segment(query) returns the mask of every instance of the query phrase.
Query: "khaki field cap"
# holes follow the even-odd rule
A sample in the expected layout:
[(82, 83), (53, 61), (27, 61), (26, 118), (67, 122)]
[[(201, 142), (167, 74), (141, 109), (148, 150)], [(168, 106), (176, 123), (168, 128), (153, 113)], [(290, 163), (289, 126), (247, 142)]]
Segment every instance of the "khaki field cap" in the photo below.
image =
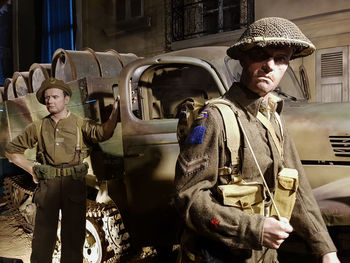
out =
[(69, 86), (61, 80), (56, 79), (51, 77), (43, 81), (40, 88), (39, 89), (36, 94), (37, 99), (40, 103), (45, 105), (45, 96), (44, 98), (45, 92), (46, 90), (52, 88), (57, 88), (62, 90), (67, 93), (70, 97), (72, 96), (72, 92)]
[(247, 28), (238, 41), (227, 50), (227, 55), (234, 59), (239, 59), (240, 53), (248, 50), (254, 47), (279, 46), (284, 46), (293, 47), (295, 51), (291, 58), (293, 59), (310, 55), (315, 50), (315, 46), (311, 42), (294, 23), (286, 19), (277, 17), (268, 17), (256, 21)]

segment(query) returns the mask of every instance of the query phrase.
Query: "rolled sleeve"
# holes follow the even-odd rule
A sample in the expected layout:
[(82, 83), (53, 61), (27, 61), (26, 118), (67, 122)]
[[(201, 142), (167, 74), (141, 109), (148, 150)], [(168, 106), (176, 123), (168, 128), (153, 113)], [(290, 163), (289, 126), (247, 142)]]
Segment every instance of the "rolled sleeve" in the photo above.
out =
[(34, 123), (32, 123), (27, 126), (23, 132), (23, 133), (14, 138), (13, 140), (6, 145), (5, 150), (7, 153), (14, 154), (22, 154), (24, 153), (26, 149), (30, 149), (35, 147), (37, 140), (36, 129)]

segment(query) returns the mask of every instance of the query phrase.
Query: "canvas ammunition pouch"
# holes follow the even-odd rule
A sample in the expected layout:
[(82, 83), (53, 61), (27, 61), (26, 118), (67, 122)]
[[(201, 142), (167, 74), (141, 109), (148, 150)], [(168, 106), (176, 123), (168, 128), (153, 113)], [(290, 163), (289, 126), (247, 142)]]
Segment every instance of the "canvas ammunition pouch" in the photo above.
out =
[[(274, 195), (274, 200), (278, 209), (280, 216), (287, 218), (289, 220), (291, 216), (295, 203), (296, 199), (296, 194), (299, 182), (298, 177), (298, 171), (295, 169), (287, 168), (283, 168), (278, 175), (278, 183), (275, 190)], [(277, 216), (275, 208), (271, 205), (270, 216)]]
[(228, 206), (232, 206), (237, 208), (249, 214), (259, 214), (264, 215), (264, 202), (265, 198), (263, 185), (259, 183), (255, 182), (245, 182), (244, 180), (240, 180), (237, 182), (233, 182), (227, 185), (219, 185), (218, 188), (219, 195), (221, 196), (223, 204)]
[(32, 168), (35, 174), (38, 178), (39, 180), (43, 180), (52, 179), (56, 177), (67, 176), (71, 176), (73, 179), (78, 180), (83, 180), (88, 171), (89, 166), (86, 162), (81, 164), (64, 168), (58, 168), (48, 165), (36, 165)]
[[(218, 192), (224, 205), (236, 207), (249, 214), (258, 214), (277, 217), (277, 213), (275, 208), (270, 201), (270, 203), (265, 202), (266, 196), (263, 185), (256, 182), (246, 182), (235, 175), (235, 179), (230, 182), (230, 184), (218, 186)], [(295, 203), (299, 180), (298, 179), (298, 172), (296, 169), (284, 168), (279, 173), (277, 179), (278, 182), (274, 192), (273, 198), (277, 208), (281, 217), (284, 217), (290, 220)], [(266, 208), (268, 208), (269, 213), (266, 213)]]

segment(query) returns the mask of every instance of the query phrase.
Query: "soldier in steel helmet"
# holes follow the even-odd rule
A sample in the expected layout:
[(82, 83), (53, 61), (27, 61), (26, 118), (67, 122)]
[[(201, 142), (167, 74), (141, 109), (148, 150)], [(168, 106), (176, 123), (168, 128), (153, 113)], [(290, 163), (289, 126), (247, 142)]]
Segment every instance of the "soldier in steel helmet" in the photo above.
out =
[[(52, 255), (56, 244), (57, 226), (60, 210), (62, 215), (61, 222), (61, 262), (66, 262), (76, 263), (83, 262), (83, 247), (85, 236), (86, 190), (85, 179), (88, 169), (88, 164), (82, 161), (88, 156), (92, 144), (109, 139), (112, 135), (119, 119), (119, 100), (115, 101), (111, 115), (105, 123), (99, 124), (81, 118), (70, 112), (67, 108), (72, 92), (69, 86), (62, 81), (54, 78), (48, 78), (42, 84), (36, 95), (39, 102), (45, 105), (49, 113), (46, 117), (27, 126), (23, 132), (6, 146), (6, 156), (9, 160), (25, 170), (33, 177), (33, 181), (38, 184), (34, 198), (37, 208), (32, 246), (31, 263), (47, 263), (52, 261)], [(24, 157), (24, 151), (37, 146), (37, 163), (33, 163)]]
[[(181, 262), (278, 262), (277, 250), (293, 231), (302, 236), (312, 249), (314, 255), (324, 262), (339, 262), (336, 253), (336, 249), (328, 233), (306, 177), (294, 145), (285, 128), (285, 123), (279, 114), (282, 108), (282, 101), (271, 93), (278, 85), (292, 59), (309, 55), (315, 50), (314, 45), (303, 34), (295, 24), (283, 18), (269, 17), (257, 21), (250, 25), (237, 42), (228, 49), (227, 53), (231, 58), (239, 60), (243, 68), (240, 81), (234, 84), (223, 98), (230, 102), (235, 110), (240, 130), (240, 142), (237, 165), (233, 165), (228, 149), (229, 137), (225, 132), (225, 124), (221, 113), (217, 107), (210, 105), (197, 117), (187, 138), (181, 149), (176, 166), (175, 182), (177, 195), (175, 203), (185, 222), (185, 228), (181, 237)], [(231, 192), (231, 196), (223, 196), (225, 186), (240, 185), (248, 186), (254, 182), (258, 184), (266, 182), (261, 192), (245, 193), (241, 197), (238, 190)], [(281, 194), (280, 185), (287, 176), (294, 183), (284, 186), (295, 196), (294, 201), (286, 195)], [(289, 210), (290, 219), (274, 214), (273, 209)], [(264, 208), (262, 213), (255, 213), (255, 204), (263, 200)], [(281, 207), (273, 208), (268, 199), (274, 199), (276, 203), (285, 203)], [(223, 202), (236, 195), (240, 197), (233, 202)], [(266, 194), (268, 189), (272, 196)]]

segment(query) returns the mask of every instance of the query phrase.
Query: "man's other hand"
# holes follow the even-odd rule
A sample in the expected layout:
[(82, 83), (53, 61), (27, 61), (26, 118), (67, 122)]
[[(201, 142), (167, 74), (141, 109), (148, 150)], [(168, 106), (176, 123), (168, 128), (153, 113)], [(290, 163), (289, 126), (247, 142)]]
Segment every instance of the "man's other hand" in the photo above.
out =
[(340, 263), (340, 262), (337, 256), (336, 252), (332, 252), (328, 253), (324, 255), (323, 255), (322, 259), (322, 263)]
[(266, 248), (278, 249), (283, 242), (289, 235), (293, 230), (292, 226), (289, 223), (288, 219), (284, 218), (283, 218), (279, 221), (272, 217), (269, 217), (265, 219), (263, 232), (263, 246), (268, 247)]

